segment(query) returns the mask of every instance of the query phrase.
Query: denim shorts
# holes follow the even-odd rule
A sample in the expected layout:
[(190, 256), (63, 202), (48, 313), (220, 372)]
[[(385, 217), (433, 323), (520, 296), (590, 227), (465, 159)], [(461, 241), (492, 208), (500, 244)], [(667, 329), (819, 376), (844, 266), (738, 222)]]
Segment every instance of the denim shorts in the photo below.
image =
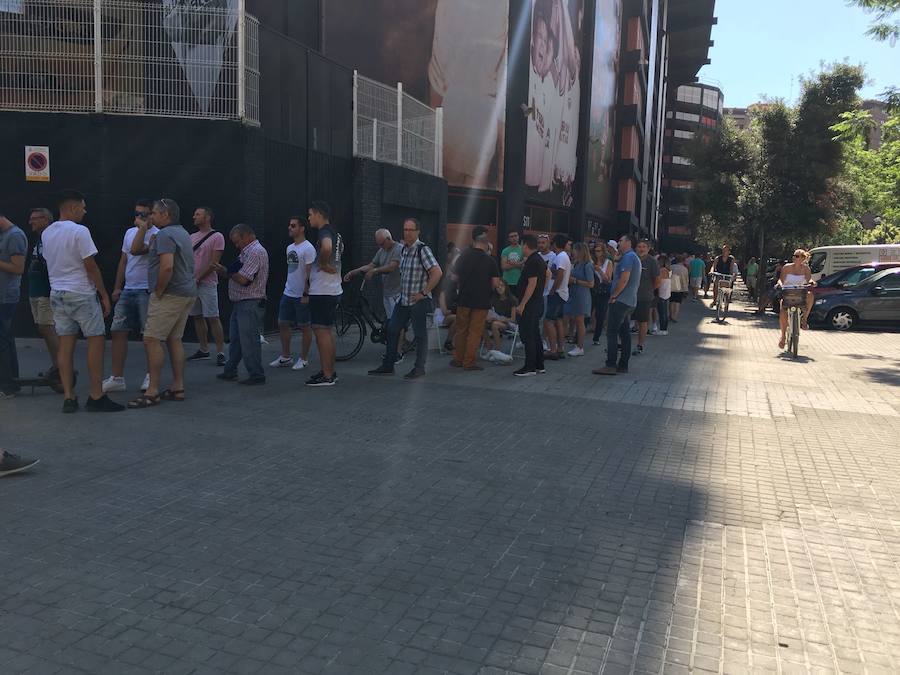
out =
[(121, 332), (134, 331), (139, 333), (143, 332), (146, 320), (149, 302), (149, 292), (145, 290), (123, 290), (115, 306), (112, 324), (110, 328), (111, 332)]
[(565, 304), (567, 303), (558, 295), (560, 294), (554, 292), (549, 295), (547, 299), (547, 303), (545, 319), (549, 321), (554, 321), (563, 319)]
[(309, 303), (303, 303), (301, 298), (296, 298), (283, 294), (279, 304), (278, 319), (279, 323), (289, 324), (293, 326), (308, 326), (311, 322), (311, 316)]
[(51, 305), (53, 313), (56, 332), (61, 336), (77, 336), (80, 331), (86, 337), (105, 336), (105, 326), (102, 308), (99, 300), (94, 293), (88, 294), (66, 291), (59, 291), (53, 290), (51, 294)]

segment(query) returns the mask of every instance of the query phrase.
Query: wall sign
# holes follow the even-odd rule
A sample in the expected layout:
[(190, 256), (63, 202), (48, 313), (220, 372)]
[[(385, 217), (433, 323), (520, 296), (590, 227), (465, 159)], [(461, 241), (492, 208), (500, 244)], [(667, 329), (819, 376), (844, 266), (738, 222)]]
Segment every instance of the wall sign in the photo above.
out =
[(29, 182), (50, 182), (50, 171), (49, 146), (25, 146), (25, 179)]

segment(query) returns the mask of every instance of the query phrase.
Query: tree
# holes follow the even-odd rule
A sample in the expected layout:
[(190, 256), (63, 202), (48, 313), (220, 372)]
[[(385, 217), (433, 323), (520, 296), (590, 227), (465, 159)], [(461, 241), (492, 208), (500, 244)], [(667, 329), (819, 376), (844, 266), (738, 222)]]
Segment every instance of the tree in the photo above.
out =
[(858, 6), (875, 15), (875, 20), (867, 33), (881, 41), (889, 40), (893, 46), (900, 37), (900, 21), (893, 18), (900, 13), (900, 0), (849, 0), (850, 4)]

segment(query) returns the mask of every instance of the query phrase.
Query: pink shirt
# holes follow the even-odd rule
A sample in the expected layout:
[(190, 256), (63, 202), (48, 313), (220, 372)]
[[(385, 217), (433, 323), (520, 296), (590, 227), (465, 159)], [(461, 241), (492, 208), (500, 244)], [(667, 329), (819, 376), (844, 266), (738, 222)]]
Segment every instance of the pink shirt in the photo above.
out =
[[(225, 245), (224, 237), (220, 232), (216, 232), (206, 239), (200, 247), (196, 248), (197, 243), (207, 236), (208, 232), (195, 232), (190, 234), (191, 244), (195, 247), (194, 254), (194, 267), (197, 274), (208, 268), (212, 260), (214, 252), (219, 251), (224, 251)], [(216, 285), (218, 282), (217, 273), (213, 271), (197, 282), (202, 285)]]

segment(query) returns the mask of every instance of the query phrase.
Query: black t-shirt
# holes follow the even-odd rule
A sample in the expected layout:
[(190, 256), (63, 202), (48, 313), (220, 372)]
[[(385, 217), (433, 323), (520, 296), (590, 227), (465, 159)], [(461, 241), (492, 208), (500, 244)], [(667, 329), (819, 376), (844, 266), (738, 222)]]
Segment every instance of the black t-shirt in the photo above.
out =
[(529, 278), (537, 278), (537, 283), (533, 293), (526, 306), (527, 307), (532, 307), (543, 301), (543, 292), (547, 267), (545, 262), (538, 252), (533, 252), (526, 260), (523, 266), (521, 276), (518, 284), (516, 288), (516, 296), (523, 299), (527, 288)]
[(735, 259), (731, 256), (724, 260), (721, 255), (716, 258), (714, 267), (714, 271), (721, 274), (731, 275)]
[(474, 309), (489, 309), (491, 305), (491, 298), (493, 290), (492, 279), (500, 276), (499, 267), (496, 260), (480, 249), (472, 247), (461, 254), (455, 265), (455, 271), (458, 278), (458, 306)]

